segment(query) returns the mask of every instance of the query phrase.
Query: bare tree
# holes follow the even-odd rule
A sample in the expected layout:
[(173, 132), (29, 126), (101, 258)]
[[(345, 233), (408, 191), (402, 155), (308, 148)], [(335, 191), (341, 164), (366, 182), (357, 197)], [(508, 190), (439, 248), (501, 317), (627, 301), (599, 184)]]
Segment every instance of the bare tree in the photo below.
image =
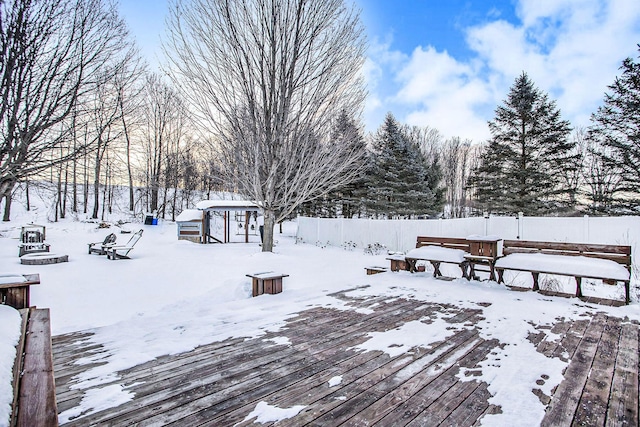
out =
[(589, 133), (581, 129), (578, 145), (581, 149), (583, 157), (581, 175), (582, 194), (587, 198), (588, 204), (587, 209), (589, 213), (602, 215), (620, 213), (620, 202), (617, 197), (624, 192), (622, 167), (619, 163), (610, 161), (613, 150), (598, 138), (598, 134)]
[(333, 121), (342, 110), (359, 115), (365, 96), (360, 70), (364, 60), (365, 41), (358, 11), (345, 6), (343, 0), (197, 0), (187, 3), (176, 0), (170, 13), (168, 41), (165, 47), (171, 63), (169, 71), (196, 110), (198, 117), (214, 137), (224, 171), (244, 195), (260, 202), (266, 215), (263, 251), (272, 251), (274, 225), (288, 216), (303, 202), (317, 198), (358, 176), (360, 170), (352, 166), (362, 161), (364, 154), (329, 145)]
[(103, 160), (108, 151), (110, 144), (115, 141), (120, 137), (121, 129), (116, 126), (120, 124), (121, 116), (121, 112), (118, 98), (120, 94), (113, 88), (113, 81), (111, 72), (107, 70), (104, 77), (100, 82), (93, 95), (92, 105), (87, 114), (89, 118), (90, 128), (93, 134), (94, 160), (94, 195), (93, 193), (94, 202), (92, 214), (92, 218), (97, 219), (99, 211), (100, 189), (101, 181), (106, 183), (107, 175), (103, 181), (101, 175), (103, 164)]
[[(115, 5), (102, 0), (10, 0), (0, 2), (0, 98), (0, 198), (8, 194), (17, 181), (46, 169), (75, 155), (75, 151), (83, 148), (69, 143), (71, 126), (59, 126), (63, 122), (69, 119), (81, 99), (94, 88), (97, 73), (110, 58), (124, 46), (127, 32), (123, 22), (118, 17)], [(60, 146), (67, 149), (61, 151), (65, 154), (60, 156)]]
[(155, 211), (162, 207), (159, 203), (159, 197), (161, 186), (167, 183), (162, 181), (167, 164), (169, 151), (177, 152), (185, 128), (186, 112), (183, 101), (173, 87), (162, 81), (158, 75), (150, 74), (147, 79), (145, 91), (144, 122), (142, 127), (146, 171), (146, 178), (149, 195), (149, 211)]
[(125, 140), (125, 158), (129, 188), (129, 210), (134, 212), (134, 198), (132, 152), (132, 134), (142, 123), (143, 116), (142, 111), (144, 97), (142, 95), (145, 85), (141, 82), (142, 78), (145, 74), (146, 65), (142, 62), (137, 49), (131, 49), (129, 59), (122, 68), (120, 73), (115, 76), (114, 87), (118, 94), (118, 100), (123, 136)]
[(446, 210), (445, 214), (447, 217), (458, 218), (467, 216), (467, 203), (468, 201), (466, 183), (470, 173), (470, 158), (475, 154), (470, 140), (461, 140), (458, 136), (445, 140), (441, 148), (441, 154), (443, 161), (443, 180), (445, 188), (445, 198)]

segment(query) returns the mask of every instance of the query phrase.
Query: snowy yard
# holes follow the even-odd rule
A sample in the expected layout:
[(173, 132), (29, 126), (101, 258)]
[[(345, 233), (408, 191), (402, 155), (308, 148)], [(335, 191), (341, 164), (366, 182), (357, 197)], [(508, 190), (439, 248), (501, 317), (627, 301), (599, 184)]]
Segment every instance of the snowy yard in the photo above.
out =
[[(112, 387), (119, 380), (116, 373), (165, 355), (185, 352), (201, 345), (236, 337), (259, 337), (269, 332), (276, 332), (297, 313), (315, 307), (329, 307), (341, 310), (360, 310), (329, 294), (355, 288), (349, 295), (398, 298), (450, 305), (463, 309), (482, 309), (481, 318), (476, 325), (482, 339), (496, 339), (504, 345), (480, 363), (481, 375), (475, 378), (488, 382), (491, 404), (500, 406), (502, 413), (484, 416), (483, 423), (489, 425), (537, 425), (542, 418), (545, 407), (531, 391), (540, 387), (547, 396), (562, 380), (562, 373), (569, 362), (539, 353), (529, 338), (536, 330), (533, 325), (550, 325), (559, 319), (575, 320), (601, 312), (617, 317), (640, 321), (640, 304), (616, 308), (585, 304), (577, 299), (546, 297), (534, 292), (514, 292), (494, 282), (443, 281), (431, 278), (429, 273), (388, 273), (366, 276), (364, 270), (367, 266), (388, 265), (384, 255), (365, 255), (360, 248), (352, 251), (330, 247), (322, 248), (295, 242), (295, 224), (287, 224), (283, 234), (276, 233), (277, 245), (273, 253), (261, 253), (258, 243), (201, 245), (177, 240), (175, 224), (161, 221), (158, 226), (126, 225), (129, 230), (144, 229), (144, 235), (131, 253), (132, 260), (111, 261), (102, 256), (87, 254), (87, 243), (100, 241), (110, 232), (117, 232), (118, 228), (98, 229), (97, 224), (70, 221), (47, 225), (47, 240), (55, 253), (69, 254), (69, 263), (40, 266), (20, 266), (17, 247), (20, 222), (4, 223), (0, 233), (0, 272), (40, 273), (41, 285), (32, 286), (31, 304), (51, 309), (52, 333), (56, 335), (92, 329), (91, 340), (105, 347), (107, 356), (100, 355), (101, 365), (88, 368), (75, 379), (77, 388), (83, 390), (84, 398), (77, 406), (60, 413), (60, 423), (123, 403), (135, 397), (124, 387)], [(358, 349), (363, 352), (379, 350), (394, 354), (412, 352), (416, 347), (427, 348), (451, 335), (447, 322), (436, 319), (430, 323), (415, 321), (381, 334), (371, 334), (370, 340)], [(17, 324), (15, 312), (6, 307), (0, 307), (0, 425), (6, 422), (10, 399), (11, 344), (16, 338), (16, 331), (6, 325)], [(271, 270), (287, 273), (282, 294), (251, 298), (251, 281), (245, 274)], [(261, 404), (256, 407), (254, 416), (275, 420), (294, 416), (296, 412)], [(549, 377), (542, 388), (535, 384), (542, 374)], [(118, 234), (118, 242), (125, 243), (130, 235)]]

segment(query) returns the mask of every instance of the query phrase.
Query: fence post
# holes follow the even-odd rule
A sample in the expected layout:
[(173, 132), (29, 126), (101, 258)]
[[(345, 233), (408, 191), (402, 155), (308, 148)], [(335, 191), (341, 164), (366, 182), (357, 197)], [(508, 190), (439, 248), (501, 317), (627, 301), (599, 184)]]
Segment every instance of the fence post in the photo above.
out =
[(586, 243), (590, 242), (589, 223), (589, 216), (584, 214), (583, 219), (583, 241)]
[(517, 220), (518, 222), (518, 226), (517, 239), (523, 239), (523, 227), (524, 229), (523, 223), (524, 221), (523, 212), (518, 212)]
[(485, 220), (484, 223), (484, 235), (487, 236), (488, 234), (489, 227), (489, 223), (490, 215), (488, 211), (485, 211), (483, 214)]

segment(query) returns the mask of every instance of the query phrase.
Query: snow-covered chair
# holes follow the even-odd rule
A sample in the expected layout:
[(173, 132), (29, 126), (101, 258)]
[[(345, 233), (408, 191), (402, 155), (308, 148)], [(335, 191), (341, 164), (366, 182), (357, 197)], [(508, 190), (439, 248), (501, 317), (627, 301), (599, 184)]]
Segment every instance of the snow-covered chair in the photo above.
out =
[(116, 241), (117, 237), (113, 232), (105, 237), (105, 239), (101, 242), (88, 243), (88, 253), (90, 254), (95, 253), (99, 255), (105, 255), (107, 252), (107, 248), (115, 246)]
[(44, 226), (43, 226), (33, 224), (22, 227), (20, 236), (19, 253), (19, 258), (26, 254), (31, 254), (35, 253), (48, 252), (50, 251), (50, 244), (44, 242), (46, 234), (46, 230)]
[(112, 260), (121, 259), (129, 259), (128, 255), (140, 238), (142, 237), (143, 230), (141, 229), (135, 233), (134, 233), (126, 245), (120, 246), (112, 246), (107, 248), (107, 258)]

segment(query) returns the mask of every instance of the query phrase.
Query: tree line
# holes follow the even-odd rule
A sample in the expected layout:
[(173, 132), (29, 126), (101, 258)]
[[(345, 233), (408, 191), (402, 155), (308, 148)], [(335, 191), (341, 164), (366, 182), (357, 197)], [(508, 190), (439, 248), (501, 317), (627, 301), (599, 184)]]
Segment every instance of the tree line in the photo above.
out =
[(200, 136), (192, 131), (192, 121), (184, 100), (172, 84), (147, 68), (113, 2), (101, 0), (36, 0), (27, 2), (15, 0), (0, 3), (0, 73), (2, 77), (0, 115), (0, 197), (4, 202), (3, 220), (9, 221), (13, 194), (24, 191), (29, 209), (29, 194), (46, 187), (53, 194), (51, 220), (55, 221), (69, 214), (85, 214), (97, 220), (112, 211), (117, 200), (116, 193), (126, 189), (128, 205), (119, 208), (135, 213), (156, 211), (163, 217), (173, 218), (196, 201), (195, 191), (205, 194), (221, 189), (221, 179), (212, 154), (203, 147)]
[(401, 126), (390, 113), (375, 134), (368, 136), (368, 143), (359, 143), (368, 154), (367, 166), (359, 180), (304, 207), (303, 212), (308, 215), (357, 217), (414, 218), (439, 216), (453, 218), (491, 213), (509, 215), (521, 212), (528, 215), (611, 215), (638, 214), (640, 207), (640, 71), (640, 64), (628, 57), (621, 65), (621, 75), (609, 86), (601, 107), (591, 116), (591, 126), (574, 128), (563, 117), (555, 102), (536, 86), (525, 72), (516, 78), (505, 100), (495, 109), (495, 116), (489, 123), (491, 138), (486, 143), (476, 144), (456, 138), (444, 140), (435, 128)]
[[(366, 41), (358, 10), (341, 0), (196, 0), (172, 3), (163, 48), (166, 54), (163, 76), (149, 71), (112, 2), (105, 0), (7, 0), (0, 3), (0, 75), (2, 79), (0, 113), (0, 196), (5, 202), (4, 219), (9, 221), (12, 193), (32, 191), (45, 183), (53, 188), (53, 220), (80, 213), (98, 220), (115, 208), (132, 212), (157, 211), (160, 217), (174, 218), (180, 211), (214, 191), (228, 191), (261, 203), (265, 214), (265, 251), (271, 251), (274, 224), (299, 213), (328, 216), (391, 218), (460, 217), (488, 212), (507, 214), (617, 214), (637, 212), (640, 189), (638, 170), (640, 120), (638, 110), (640, 66), (630, 58), (623, 62), (622, 73), (611, 86), (588, 128), (574, 130), (548, 95), (537, 89), (525, 72), (517, 78), (489, 125), (492, 137), (485, 143), (442, 137), (437, 128), (402, 125), (390, 112), (375, 133), (365, 136), (360, 118), (366, 94), (361, 69), (365, 61)], [(115, 206), (122, 192), (126, 192), (127, 206)]]

